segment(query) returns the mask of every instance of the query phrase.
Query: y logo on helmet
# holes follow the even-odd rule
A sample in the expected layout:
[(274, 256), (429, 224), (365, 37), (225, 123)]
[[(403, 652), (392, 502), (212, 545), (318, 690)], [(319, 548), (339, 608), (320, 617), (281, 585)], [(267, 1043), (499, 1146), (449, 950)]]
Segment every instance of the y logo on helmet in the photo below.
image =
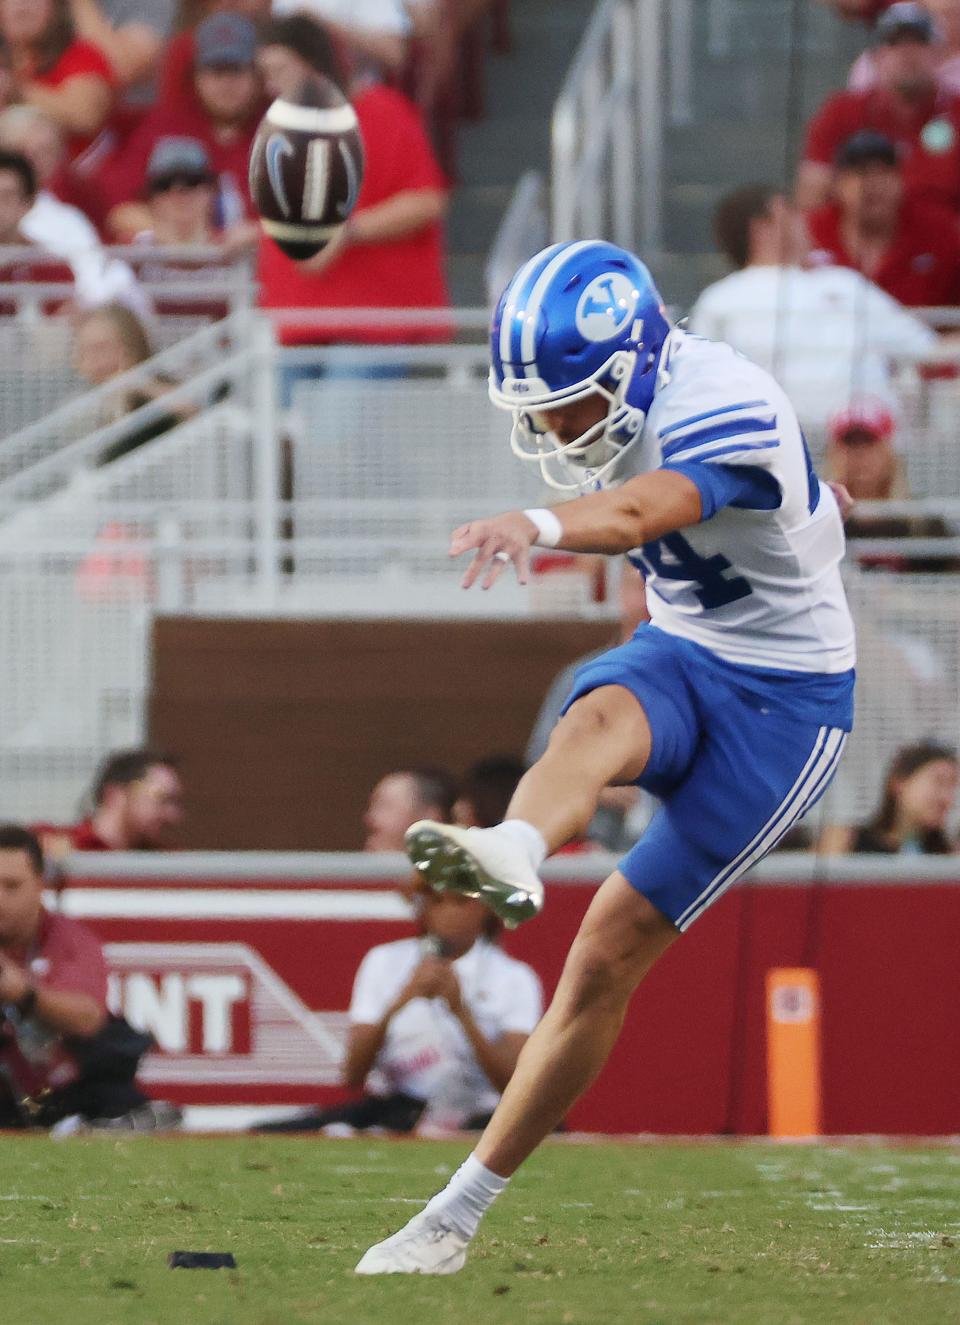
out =
[(631, 279), (619, 271), (595, 277), (587, 286), (578, 301), (575, 320), (578, 331), (587, 341), (602, 342), (616, 337), (632, 320), (637, 306), (638, 296)]

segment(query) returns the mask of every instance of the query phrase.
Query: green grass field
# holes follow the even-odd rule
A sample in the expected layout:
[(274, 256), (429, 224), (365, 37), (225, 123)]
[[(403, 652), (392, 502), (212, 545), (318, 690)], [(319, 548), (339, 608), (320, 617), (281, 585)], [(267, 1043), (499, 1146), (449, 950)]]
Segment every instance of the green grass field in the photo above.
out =
[[(960, 1154), (945, 1148), (791, 1147), (754, 1144), (550, 1144), (532, 1159), (491, 1213), (465, 1270), (453, 1278), (355, 1278), (351, 1269), (366, 1246), (398, 1227), (443, 1180), (468, 1149), (453, 1142), (325, 1141), (298, 1138), (76, 1139), (0, 1138), (0, 1320), (32, 1325), (63, 1320), (73, 1325), (298, 1325), (302, 1322), (487, 1325), (608, 1325), (956, 1325), (960, 1320)], [(234, 1251), (238, 1271), (170, 1271), (165, 1260), (172, 1249)]]

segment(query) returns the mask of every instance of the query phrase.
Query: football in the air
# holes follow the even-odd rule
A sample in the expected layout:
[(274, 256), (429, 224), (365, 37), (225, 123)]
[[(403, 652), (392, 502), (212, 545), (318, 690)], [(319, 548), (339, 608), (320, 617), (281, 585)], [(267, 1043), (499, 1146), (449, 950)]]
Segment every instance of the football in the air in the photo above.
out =
[(304, 82), (292, 99), (277, 98), (265, 114), (252, 145), (249, 162), (250, 192), (265, 232), (289, 257), (302, 261), (311, 258), (332, 240), (349, 216), (357, 200), (363, 175), (364, 153), (355, 109), (333, 82), (317, 74)]

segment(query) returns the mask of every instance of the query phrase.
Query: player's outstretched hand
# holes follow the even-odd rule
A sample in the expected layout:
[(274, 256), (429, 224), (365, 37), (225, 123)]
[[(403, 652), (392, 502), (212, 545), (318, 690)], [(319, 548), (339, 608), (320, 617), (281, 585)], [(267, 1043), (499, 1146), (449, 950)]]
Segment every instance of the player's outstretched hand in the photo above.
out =
[(538, 536), (537, 526), (522, 512), (510, 512), (496, 517), (473, 521), (454, 530), (451, 536), (449, 555), (455, 557), (476, 548), (476, 553), (462, 581), (462, 588), (468, 589), (483, 575), (481, 586), (485, 591), (494, 584), (506, 566), (513, 563), (520, 584), (527, 584), (529, 573), (529, 550)]

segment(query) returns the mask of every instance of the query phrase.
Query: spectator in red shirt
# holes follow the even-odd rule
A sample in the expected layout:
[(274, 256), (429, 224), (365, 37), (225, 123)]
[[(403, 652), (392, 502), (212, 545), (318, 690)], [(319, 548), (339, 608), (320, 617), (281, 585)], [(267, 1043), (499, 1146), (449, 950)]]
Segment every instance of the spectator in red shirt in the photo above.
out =
[(216, 14), (226, 12), (241, 15), (256, 23), (266, 20), (271, 13), (271, 0), (182, 0), (177, 18), (177, 33), (167, 45), (160, 76), (159, 100), (171, 104), (177, 102), (190, 92), (195, 55), (195, 31), (202, 21)]
[(136, 1031), (123, 1018), (107, 1012), (107, 970), (103, 950), (96, 936), (81, 923), (43, 908), (45, 878), (43, 854), (36, 835), (18, 825), (0, 826), (0, 1127), (50, 1127), (69, 1118), (72, 1131), (77, 1125), (150, 1131), (178, 1126), (182, 1112), (175, 1105), (148, 1099), (134, 1080), (141, 1057), (152, 1047), (152, 1036)]
[(937, 80), (937, 52), (933, 22), (921, 5), (897, 2), (880, 17), (876, 29), (877, 86), (862, 92), (842, 91), (828, 99), (811, 121), (797, 183), (798, 202), (807, 209), (826, 203), (834, 175), (834, 163), (839, 147), (860, 129), (872, 129), (892, 139), (901, 153), (906, 196), (942, 203), (960, 211), (960, 97), (940, 87)]
[(960, 230), (955, 215), (938, 204), (904, 197), (904, 186), (896, 148), (891, 140), (871, 130), (861, 130), (842, 146), (837, 156), (833, 193), (835, 201), (807, 217), (816, 260), (856, 269), (904, 305), (918, 307), (951, 305), (960, 302)]
[(152, 86), (173, 20), (174, 0), (69, 0), (69, 9), (78, 35), (100, 49), (109, 61), (119, 83), (128, 90), (131, 104), (142, 103), (152, 98)]
[(258, 228), (250, 224), (255, 216), (247, 181), (249, 151), (264, 107), (261, 84), (255, 67), (256, 31), (250, 20), (235, 14), (218, 14), (206, 20), (196, 31), (192, 96), (172, 104), (160, 103), (148, 116), (119, 158), (106, 164), (101, 177), (114, 203), (107, 222), (113, 235), (125, 241), (150, 226), (149, 212), (143, 201), (149, 161), (156, 144), (163, 138), (193, 138), (205, 147), (218, 178), (217, 224), (231, 244), (255, 239)]
[(108, 119), (114, 101), (114, 74), (105, 56), (93, 45), (76, 37), (67, 0), (0, 0), (0, 38), (7, 47), (14, 85), (14, 100), (21, 100), (48, 114), (67, 134), (68, 152), (71, 159), (76, 158), (92, 143)]
[[(431, 149), (421, 118), (412, 103), (397, 91), (375, 84), (351, 90), (365, 150), (364, 176), (355, 211), (333, 241), (309, 263), (293, 263), (268, 239), (261, 237), (259, 270), (262, 306), (269, 308), (442, 308), (450, 303), (445, 280), (442, 220), (447, 206), (447, 184)], [(343, 87), (332, 41), (322, 25), (301, 15), (268, 24), (261, 37), (259, 61), (270, 96), (290, 96), (307, 76), (319, 71)], [(285, 344), (323, 343), (338, 340), (384, 342), (435, 339), (438, 324), (350, 329), (327, 318), (324, 322), (291, 324), (279, 329)]]
[(45, 1089), (63, 1089), (80, 1076), (79, 1064), (64, 1042), (64, 1037), (87, 1039), (97, 1034), (106, 1022), (107, 971), (100, 943), (85, 926), (64, 916), (47, 912), (43, 907), (44, 874), (42, 849), (34, 834), (16, 825), (0, 826), (0, 1126), (17, 1123), (20, 1101)]
[[(937, 47), (937, 78), (942, 88), (955, 93), (960, 93), (960, 0), (925, 0), (925, 8), (934, 20), (938, 34)], [(877, 79), (876, 60), (874, 51), (868, 47), (852, 65), (847, 82), (848, 90), (863, 91), (875, 86)]]
[(159, 751), (143, 748), (113, 752), (107, 756), (97, 773), (92, 790), (93, 813), (73, 826), (35, 825), (33, 829), (41, 839), (45, 853), (56, 859), (72, 851), (121, 851), (162, 849), (183, 818), (183, 790), (177, 767), (170, 757)]

